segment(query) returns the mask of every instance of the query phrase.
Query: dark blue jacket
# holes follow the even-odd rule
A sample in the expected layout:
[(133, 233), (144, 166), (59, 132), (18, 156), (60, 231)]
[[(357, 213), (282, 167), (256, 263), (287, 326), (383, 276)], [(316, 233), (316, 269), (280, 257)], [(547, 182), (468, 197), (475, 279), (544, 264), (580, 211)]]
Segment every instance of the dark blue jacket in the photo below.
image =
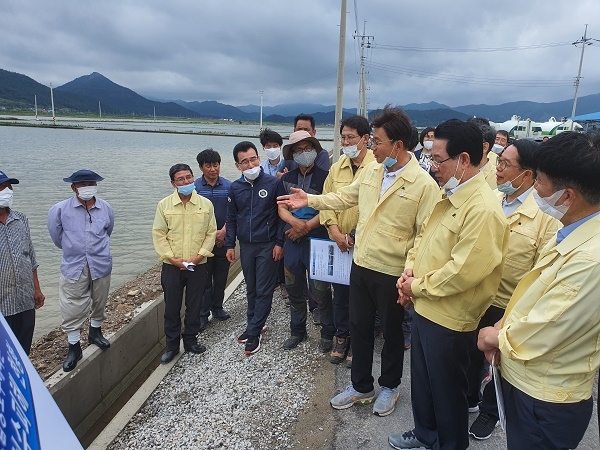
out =
[(284, 222), (278, 217), (277, 190), (279, 179), (264, 173), (261, 168), (261, 172), (251, 185), (243, 176), (232, 182), (229, 191), (229, 199), (227, 214), (225, 248), (230, 249), (234, 248), (236, 239), (244, 243), (258, 243), (275, 241), (276, 245), (283, 246), (284, 239), (283, 232)]

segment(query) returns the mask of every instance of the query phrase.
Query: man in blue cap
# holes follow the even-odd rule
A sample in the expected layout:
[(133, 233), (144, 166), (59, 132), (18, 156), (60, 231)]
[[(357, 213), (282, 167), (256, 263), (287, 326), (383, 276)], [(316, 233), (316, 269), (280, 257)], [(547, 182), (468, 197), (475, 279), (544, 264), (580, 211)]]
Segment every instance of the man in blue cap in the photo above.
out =
[(4, 172), (0, 171), (0, 270), (3, 274), (0, 280), (0, 310), (27, 355), (30, 351), (35, 323), (35, 310), (43, 306), (45, 298), (40, 288), (37, 273), (38, 266), (30, 235), (28, 222), (25, 215), (12, 209), (13, 197), (13, 184), (19, 184), (19, 180), (7, 176)]
[(68, 353), (63, 365), (63, 371), (68, 372), (74, 369), (82, 356), (82, 350), (80, 344), (80, 331), (86, 318), (90, 315), (90, 324), (88, 341), (104, 350), (110, 347), (109, 341), (102, 335), (101, 326), (106, 317), (105, 309), (109, 291), (112, 266), (112, 257), (110, 253), (110, 238), (114, 224), (114, 213), (110, 204), (96, 196), (98, 182), (104, 179), (92, 170), (78, 170), (63, 181), (70, 183), (75, 196), (58, 203), (51, 208), (48, 214), (48, 230), (55, 245), (63, 251), (59, 289), (60, 310), (63, 318), (62, 329), (67, 334), (69, 345)]

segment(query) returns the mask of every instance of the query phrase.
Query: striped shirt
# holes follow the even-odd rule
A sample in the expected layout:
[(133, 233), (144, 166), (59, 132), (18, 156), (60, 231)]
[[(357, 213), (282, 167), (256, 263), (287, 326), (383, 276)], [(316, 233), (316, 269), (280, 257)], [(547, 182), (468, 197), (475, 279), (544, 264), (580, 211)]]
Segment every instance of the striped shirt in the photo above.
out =
[(0, 310), (4, 316), (11, 316), (34, 308), (34, 289), (32, 272), (37, 269), (38, 265), (30, 236), (28, 221), (25, 215), (18, 211), (10, 210), (5, 224), (0, 223)]
[(206, 182), (204, 175), (195, 181), (195, 188), (197, 193), (211, 201), (213, 203), (217, 229), (221, 229), (225, 224), (227, 218), (228, 198), (231, 181), (219, 176), (215, 186), (212, 186)]

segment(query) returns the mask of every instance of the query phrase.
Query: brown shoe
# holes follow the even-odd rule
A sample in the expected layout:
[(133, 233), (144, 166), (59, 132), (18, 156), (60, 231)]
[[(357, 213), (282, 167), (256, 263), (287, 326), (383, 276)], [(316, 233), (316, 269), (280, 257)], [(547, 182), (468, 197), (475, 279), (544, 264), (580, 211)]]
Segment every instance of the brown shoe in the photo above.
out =
[(330, 354), (330, 362), (333, 364), (338, 364), (345, 360), (348, 353), (350, 341), (349, 337), (344, 338), (334, 337), (334, 345), (332, 350)]
[(353, 347), (349, 346), (348, 355), (347, 353), (346, 360), (346, 366), (349, 368), (353, 367), (352, 366), (352, 348)]

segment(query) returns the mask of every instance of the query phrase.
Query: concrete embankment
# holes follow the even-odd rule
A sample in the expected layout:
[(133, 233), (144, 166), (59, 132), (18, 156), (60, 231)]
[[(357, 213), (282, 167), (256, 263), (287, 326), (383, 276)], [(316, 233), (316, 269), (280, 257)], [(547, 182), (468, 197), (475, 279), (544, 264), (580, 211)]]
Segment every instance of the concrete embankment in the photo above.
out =
[[(140, 377), (164, 350), (164, 304), (162, 295), (138, 308), (131, 322), (109, 337), (112, 347), (104, 352), (95, 346), (90, 346), (84, 350), (83, 358), (72, 372), (66, 373), (60, 370), (44, 382), (80, 441), (114, 403), (128, 390), (132, 383)], [(242, 271), (239, 262), (230, 267), (228, 284)]]

